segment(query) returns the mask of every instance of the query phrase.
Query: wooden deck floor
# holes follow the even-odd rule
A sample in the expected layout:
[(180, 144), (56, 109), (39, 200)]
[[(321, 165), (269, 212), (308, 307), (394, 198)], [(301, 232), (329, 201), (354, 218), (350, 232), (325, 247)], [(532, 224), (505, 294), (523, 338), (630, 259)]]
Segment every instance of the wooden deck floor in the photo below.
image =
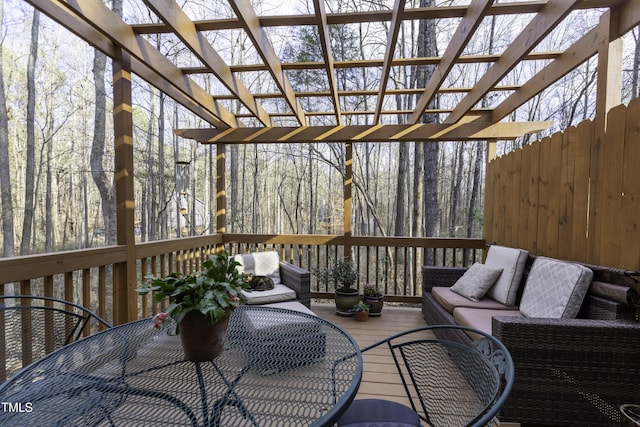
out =
[[(312, 304), (312, 310), (321, 317), (339, 326), (351, 334), (361, 348), (383, 339), (399, 332), (420, 327), (427, 325), (419, 308), (385, 306), (382, 317), (371, 317), (365, 322), (356, 321), (353, 317), (346, 317), (337, 315), (333, 304)], [(363, 375), (363, 380), (356, 398), (382, 398), (408, 404), (400, 379), (395, 374), (396, 370), (393, 359), (382, 351), (372, 351), (363, 355), (365, 369)]]
[[(389, 306), (385, 305), (382, 316), (378, 317), (371, 317), (365, 322), (358, 322), (354, 318), (336, 315), (334, 304), (312, 304), (311, 309), (319, 316), (339, 326), (348, 332), (354, 338), (361, 348), (383, 339), (389, 336), (407, 330), (427, 326), (420, 308)], [(395, 373), (396, 369), (390, 355), (381, 351), (373, 350), (363, 355), (364, 365), (363, 379), (356, 398), (381, 398), (408, 404), (400, 379)], [(519, 427), (519, 423), (500, 423), (500, 427)]]

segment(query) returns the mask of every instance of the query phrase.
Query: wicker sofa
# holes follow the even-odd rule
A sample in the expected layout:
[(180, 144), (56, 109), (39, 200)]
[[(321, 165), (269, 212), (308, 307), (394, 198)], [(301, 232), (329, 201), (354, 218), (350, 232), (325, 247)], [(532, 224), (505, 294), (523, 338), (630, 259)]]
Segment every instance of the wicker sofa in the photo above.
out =
[[(620, 404), (640, 402), (640, 325), (638, 321), (638, 304), (637, 281), (630, 272), (596, 266), (586, 266), (594, 273), (576, 318), (538, 318), (514, 315), (500, 316), (499, 312), (492, 316), (490, 326), (492, 335), (499, 339), (510, 351), (514, 361), (516, 377), (513, 390), (499, 417), (502, 422), (516, 422), (526, 425), (620, 426)], [(423, 267), (422, 313), (427, 323), (431, 325), (457, 323), (453, 314), (434, 298), (432, 291), (437, 287), (451, 287), (468, 270), (464, 268)], [(469, 344), (473, 340), (469, 335), (451, 330), (446, 338)], [(535, 257), (527, 255), (521, 282), (525, 286)], [(515, 306), (520, 302), (524, 287), (520, 286)]]

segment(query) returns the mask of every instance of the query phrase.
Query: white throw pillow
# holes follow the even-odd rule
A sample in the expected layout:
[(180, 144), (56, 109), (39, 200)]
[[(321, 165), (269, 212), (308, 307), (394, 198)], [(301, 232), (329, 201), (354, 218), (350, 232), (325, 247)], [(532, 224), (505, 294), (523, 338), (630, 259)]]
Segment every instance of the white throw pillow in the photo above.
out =
[(525, 266), (529, 253), (525, 250), (494, 245), (489, 248), (485, 261), (485, 265), (494, 268), (504, 270), (494, 285), (487, 293), (487, 296), (503, 304), (510, 306), (515, 306), (517, 295), (520, 287)]
[(455, 292), (475, 302), (478, 302), (495, 282), (503, 270), (489, 267), (480, 263), (475, 263), (457, 280), (455, 284), (451, 287), (451, 291)]
[(238, 270), (242, 273), (252, 274), (256, 276), (266, 276), (271, 278), (275, 285), (281, 283), (280, 272), (280, 265), (278, 252), (274, 251), (268, 251), (266, 252), (259, 252), (247, 254), (241, 254), (233, 256), (234, 260), (240, 263)]
[(525, 316), (545, 318), (575, 318), (578, 312), (589, 287), (593, 276), (592, 270), (581, 265), (544, 257), (537, 257), (533, 264), (527, 279), (519, 309)]

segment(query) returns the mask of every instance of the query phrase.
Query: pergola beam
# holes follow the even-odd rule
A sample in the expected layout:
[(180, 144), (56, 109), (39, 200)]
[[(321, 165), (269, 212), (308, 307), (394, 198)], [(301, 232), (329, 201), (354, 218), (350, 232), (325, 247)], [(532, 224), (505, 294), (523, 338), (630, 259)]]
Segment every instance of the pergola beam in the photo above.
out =
[(240, 144), (245, 143), (294, 143), (327, 142), (345, 143), (352, 142), (375, 142), (388, 141), (392, 142), (413, 141), (431, 141), (454, 140), (458, 141), (496, 139), (507, 140), (518, 138), (526, 134), (545, 130), (551, 126), (551, 122), (547, 121), (539, 122), (511, 122), (491, 123), (474, 121), (474, 122), (451, 125), (441, 124), (382, 125), (318, 126), (286, 127), (254, 128), (238, 128), (222, 130), (212, 129), (179, 129), (173, 130), (178, 136), (207, 144), (218, 143)]
[[(372, 11), (367, 11), (327, 14), (327, 25), (351, 24), (386, 21), (391, 21), (393, 12), (390, 10)], [(466, 13), (468, 6), (429, 7), (404, 9), (405, 20), (440, 19), (462, 18)], [(496, 3), (489, 10), (487, 15), (510, 15), (533, 14), (537, 13), (544, 8), (548, 1), (535, 1), (523, 2)], [(316, 19), (314, 15), (307, 14), (305, 15), (284, 15), (262, 16), (258, 18), (260, 27), (307, 26), (316, 25)], [(211, 31), (230, 30), (244, 28), (239, 19), (235, 18), (212, 20), (200, 20), (194, 22), (198, 31)], [(167, 33), (172, 31), (169, 27), (161, 23), (133, 24), (134, 30), (141, 34)], [(620, 0), (589, 0), (578, 4), (575, 9), (586, 9), (605, 8), (618, 6), (621, 2)]]
[(450, 124), (458, 121), (489, 92), (491, 88), (516, 66), (521, 59), (529, 52), (569, 13), (579, 4), (582, 0), (550, 0), (543, 9), (539, 11), (525, 28), (504, 52), (498, 62), (494, 63), (483, 77), (477, 82), (472, 91), (465, 96), (450, 115), (443, 122)]
[[(87, 18), (81, 16), (61, 2), (41, 0), (26, 0), (34, 7), (68, 29), (81, 38), (112, 59), (116, 59), (117, 46), (113, 39), (102, 31)], [(201, 103), (198, 98), (187, 91), (181, 90), (164, 75), (151, 68), (145, 61), (134, 57), (130, 59), (132, 72), (145, 80), (174, 99), (186, 108), (212, 125), (223, 128), (228, 127), (220, 119), (219, 115), (214, 114)], [(215, 107), (220, 105), (214, 102)], [(185, 77), (189, 81), (191, 80)]]
[(546, 87), (555, 82), (597, 53), (598, 46), (608, 41), (608, 27), (601, 24), (592, 29), (555, 60), (551, 62), (525, 83), (497, 106), (492, 113), (492, 120), (497, 121), (501, 120), (540, 92)]
[(422, 95), (416, 104), (415, 110), (409, 119), (409, 123), (418, 123), (427, 107), (433, 98), (462, 53), (468, 42), (471, 38), (487, 13), (494, 0), (473, 0), (469, 6), (465, 15), (462, 19), (446, 49), (441, 61), (438, 64), (430, 77)]
[(202, 34), (198, 32), (192, 21), (174, 0), (145, 0), (146, 4), (173, 30), (176, 35), (211, 71), (242, 104), (257, 117), (260, 122), (266, 126), (271, 126), (271, 121), (269, 115), (256, 100), (241, 80), (234, 75), (223, 59)]
[(260, 26), (260, 22), (249, 0), (230, 0), (230, 4), (232, 8), (242, 24), (242, 26), (251, 40), (255, 48), (267, 67), (275, 83), (283, 94), (289, 106), (294, 112), (297, 119), (301, 125), (306, 125), (306, 119), (303, 109), (298, 102), (293, 89), (284, 71), (277, 55), (263, 28)]
[[(371, 59), (356, 59), (352, 60), (345, 60), (333, 61), (334, 69), (359, 68), (378, 68), (383, 66), (385, 60)], [(392, 67), (403, 66), (437, 65), (442, 61), (442, 57), (418, 57), (414, 58), (392, 58)], [(496, 54), (489, 54), (487, 55), (463, 55), (458, 58), (457, 63), (462, 64), (489, 63), (500, 60), (500, 55)], [(308, 62), (282, 63), (283, 70), (322, 70), (327, 66), (321, 61), (310, 61)], [(267, 67), (261, 63), (255, 63), (253, 64), (239, 64), (230, 66), (231, 71), (235, 73), (246, 72), (266, 71)], [(522, 59), (523, 61), (532, 60), (547, 60), (556, 58), (563, 52), (531, 52)], [(201, 74), (211, 72), (207, 67), (183, 67), (182, 72), (189, 74)]]
[(330, 36), (324, 4), (324, 0), (314, 0), (314, 7), (316, 14), (319, 37), (325, 66), (331, 99), (334, 107), (336, 121), (337, 125), (342, 125), (342, 119), (341, 117), (337, 83), (334, 70), (334, 62)]
[(378, 125), (383, 105), (392, 64), (392, 62), (403, 17), (403, 13), (405, 8), (406, 0), (395, 0), (394, 6), (392, 11), (392, 15), (388, 31), (387, 41), (383, 63), (379, 89), (377, 99), (377, 103), (373, 123)]

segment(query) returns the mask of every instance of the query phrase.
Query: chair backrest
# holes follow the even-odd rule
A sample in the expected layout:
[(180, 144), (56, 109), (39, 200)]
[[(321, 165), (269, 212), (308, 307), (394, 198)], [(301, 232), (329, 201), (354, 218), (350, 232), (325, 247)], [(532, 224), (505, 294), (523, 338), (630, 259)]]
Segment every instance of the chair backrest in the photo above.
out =
[(43, 356), (92, 332), (112, 326), (92, 311), (71, 302), (48, 297), (20, 295), (0, 296), (0, 356), (3, 362), (0, 366), (0, 380), (4, 380), (22, 367)]
[[(514, 381), (514, 369), (510, 353), (498, 340), (491, 336), (469, 328), (456, 326), (429, 326), (400, 333), (363, 349), (363, 352), (385, 345), (391, 353), (412, 407), (424, 421), (433, 426), (484, 426), (490, 424), (509, 395)], [(469, 330), (483, 337), (468, 345), (437, 338), (434, 331), (442, 328)]]

